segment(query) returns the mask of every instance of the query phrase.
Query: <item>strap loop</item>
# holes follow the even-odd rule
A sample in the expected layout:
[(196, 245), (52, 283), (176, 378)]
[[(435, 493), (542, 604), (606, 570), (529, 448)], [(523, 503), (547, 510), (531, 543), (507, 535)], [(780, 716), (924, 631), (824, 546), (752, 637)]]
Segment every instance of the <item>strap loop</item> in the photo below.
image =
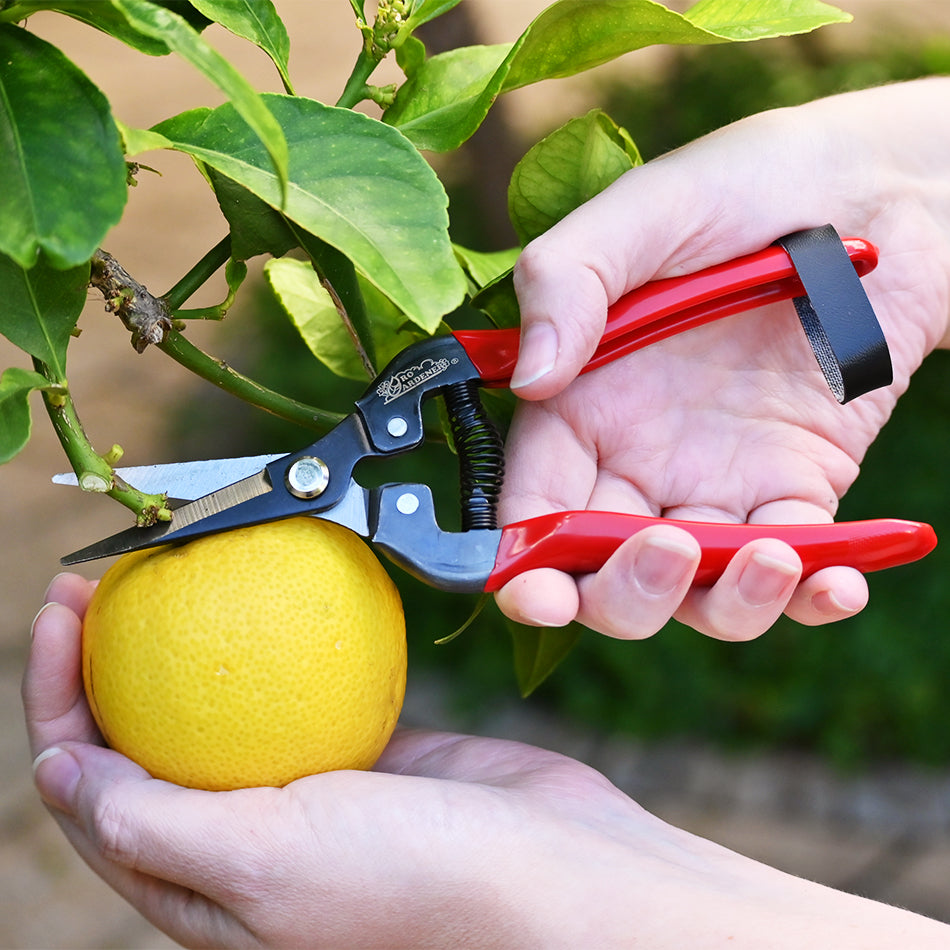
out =
[(833, 225), (794, 232), (776, 241), (788, 253), (806, 293), (793, 301), (803, 328), (826, 380), (837, 400), (843, 404), (869, 391), (889, 385), (893, 379), (892, 366), (885, 337), (868, 298), (846, 250)]

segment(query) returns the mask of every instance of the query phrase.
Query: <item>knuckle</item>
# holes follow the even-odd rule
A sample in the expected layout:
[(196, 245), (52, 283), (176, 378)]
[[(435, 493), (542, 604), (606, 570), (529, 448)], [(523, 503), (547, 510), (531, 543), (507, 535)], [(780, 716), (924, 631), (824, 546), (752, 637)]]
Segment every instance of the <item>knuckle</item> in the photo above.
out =
[(109, 860), (124, 866), (133, 867), (137, 865), (138, 851), (132, 817), (127, 809), (123, 808), (115, 798), (106, 794), (99, 799), (93, 806), (90, 819), (90, 831), (92, 839), (98, 851)]

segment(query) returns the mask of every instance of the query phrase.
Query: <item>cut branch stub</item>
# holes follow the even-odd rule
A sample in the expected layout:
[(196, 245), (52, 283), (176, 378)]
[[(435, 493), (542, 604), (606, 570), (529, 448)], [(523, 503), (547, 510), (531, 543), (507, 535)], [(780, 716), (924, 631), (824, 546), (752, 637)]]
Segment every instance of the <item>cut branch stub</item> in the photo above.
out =
[(149, 293), (146, 287), (137, 281), (108, 253), (99, 249), (93, 257), (91, 264), (90, 284), (103, 294), (106, 311), (115, 313), (130, 332), (132, 345), (138, 353), (142, 353), (148, 345), (162, 343), (169, 331), (173, 329), (173, 322), (167, 305), (162, 299)]

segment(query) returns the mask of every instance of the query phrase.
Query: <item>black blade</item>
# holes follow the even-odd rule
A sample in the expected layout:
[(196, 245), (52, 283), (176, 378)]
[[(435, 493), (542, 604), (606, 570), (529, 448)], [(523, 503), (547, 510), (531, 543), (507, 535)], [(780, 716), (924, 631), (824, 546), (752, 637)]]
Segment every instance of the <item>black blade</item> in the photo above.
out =
[(64, 566), (126, 553), (162, 544), (182, 541), (239, 527), (297, 515), (310, 515), (337, 523), (365, 537), (369, 536), (367, 490), (353, 481), (337, 503), (322, 511), (314, 511), (315, 500), (298, 500), (285, 491), (272, 491), (267, 473), (259, 473), (195, 501), (175, 511), (172, 522), (147, 528), (131, 528), (88, 546), (61, 559)]

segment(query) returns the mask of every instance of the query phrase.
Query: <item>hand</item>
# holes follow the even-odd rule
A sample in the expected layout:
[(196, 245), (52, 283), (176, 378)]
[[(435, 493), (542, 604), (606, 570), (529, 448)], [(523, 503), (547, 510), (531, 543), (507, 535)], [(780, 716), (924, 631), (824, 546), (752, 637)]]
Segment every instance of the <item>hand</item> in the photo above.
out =
[(185, 789), (152, 778), (126, 758), (103, 747), (80, 682), (80, 625), (93, 585), (74, 575), (59, 575), (50, 586), (47, 605), (36, 618), (23, 692), (37, 785), (67, 837), (91, 868), (152, 922), (184, 945), (208, 947), (533, 947), (712, 947), (729, 940), (733, 947), (947, 946), (947, 929), (929, 920), (793, 878), (666, 825), (637, 806), (598, 773), (571, 759), (517, 743), (432, 732), (398, 732), (373, 772), (336, 772), (304, 778), (287, 786), (216, 793)]
[[(924, 356), (944, 339), (950, 305), (950, 191), (944, 158), (950, 145), (950, 80), (936, 79), (869, 90), (751, 117), (632, 171), (534, 242), (521, 255), (515, 275), (523, 319), (522, 355), (512, 384), (522, 398), (509, 440), (508, 473), (500, 512), (505, 523), (554, 510), (595, 508), (698, 520), (767, 523), (827, 522), (858, 472), (861, 460)], [(868, 238), (881, 247), (880, 266), (863, 281), (890, 343), (895, 384), (840, 407), (829, 393), (790, 303), (733, 317), (662, 342), (572, 382), (602, 333), (607, 304), (646, 281), (691, 272), (764, 247), (785, 233), (830, 222), (843, 234)], [(648, 637), (673, 616), (703, 632), (726, 639), (748, 639), (766, 630), (783, 611), (807, 625), (837, 620), (861, 610), (869, 597), (864, 577), (850, 568), (829, 568), (801, 582), (801, 563), (793, 549), (776, 540), (752, 542), (738, 553), (721, 579), (709, 589), (690, 588), (700, 551), (692, 537), (672, 526), (657, 526), (632, 537), (597, 574), (576, 580), (554, 571), (533, 571), (512, 581), (497, 595), (501, 608), (516, 620), (556, 626), (575, 618), (611, 636)]]
[(762, 946), (797, 947), (808, 935), (816, 946), (853, 946), (862, 934), (867, 946), (945, 946), (947, 931), (941, 925), (780, 873), (667, 825), (644, 811), (597, 772), (566, 757), (513, 742), (431, 732), (398, 731), (373, 772), (333, 772), (301, 779), (283, 788), (255, 788), (232, 792), (201, 792), (158, 781), (123, 756), (104, 748), (83, 694), (80, 676), (80, 626), (93, 586), (75, 575), (59, 575), (50, 586), (47, 605), (37, 616), (22, 690), (37, 784), (68, 839), (93, 870), (158, 927), (186, 946), (373, 947), (611, 947), (631, 944), (646, 947)]

